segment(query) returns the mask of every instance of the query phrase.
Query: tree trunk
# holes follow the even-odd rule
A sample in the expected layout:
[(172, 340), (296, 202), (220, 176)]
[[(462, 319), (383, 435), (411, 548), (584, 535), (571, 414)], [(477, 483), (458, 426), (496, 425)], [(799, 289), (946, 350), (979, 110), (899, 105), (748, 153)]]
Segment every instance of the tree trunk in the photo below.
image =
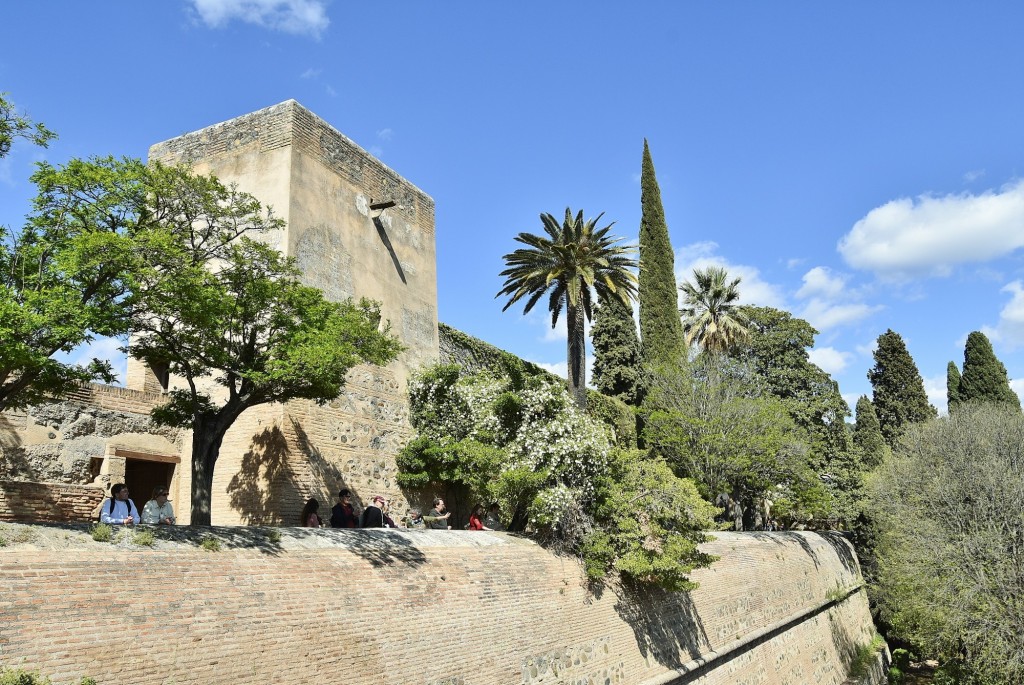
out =
[(191, 467), (192, 476), (191, 491), (191, 525), (211, 526), (213, 474), (215, 465), (224, 436), (233, 422), (234, 416), (230, 420), (217, 416), (196, 417), (193, 427)]
[(583, 313), (582, 308), (567, 303), (567, 321), (568, 373), (569, 389), (579, 409), (585, 410), (587, 405), (586, 388), (585, 345), (585, 333)]

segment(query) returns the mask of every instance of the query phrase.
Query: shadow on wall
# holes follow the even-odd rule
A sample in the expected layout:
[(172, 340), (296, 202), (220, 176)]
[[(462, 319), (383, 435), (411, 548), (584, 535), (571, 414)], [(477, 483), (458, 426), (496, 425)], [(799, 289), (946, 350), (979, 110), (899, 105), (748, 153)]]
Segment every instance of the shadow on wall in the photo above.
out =
[[(695, 659), (710, 650), (711, 646), (701, 619), (688, 592), (672, 593), (650, 586), (638, 586), (632, 583), (624, 583), (619, 591), (615, 609), (621, 618), (633, 629), (639, 650), (645, 658), (651, 659), (668, 668), (678, 668), (688, 661)], [(684, 653), (688, 658), (681, 658)]]
[(820, 565), (818, 556), (813, 545), (811, 545), (807, 537), (810, 534), (816, 535), (828, 543), (833, 549), (846, 570), (854, 574), (860, 575), (861, 571), (852, 546), (841, 533), (828, 531), (804, 532), (800, 533), (789, 531), (778, 531), (776, 532), (751, 532), (745, 533), (762, 542), (772, 542), (776, 544), (796, 544), (801, 547), (814, 563), (817, 569)]

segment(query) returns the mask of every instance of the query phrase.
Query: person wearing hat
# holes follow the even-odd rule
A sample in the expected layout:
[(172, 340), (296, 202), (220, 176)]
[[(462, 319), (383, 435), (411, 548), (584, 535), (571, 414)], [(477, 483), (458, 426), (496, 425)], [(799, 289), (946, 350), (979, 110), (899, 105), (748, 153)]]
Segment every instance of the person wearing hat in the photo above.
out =
[(166, 487), (158, 486), (153, 490), (152, 499), (146, 503), (143, 510), (141, 519), (143, 524), (158, 525), (173, 525), (175, 521), (172, 505), (167, 499), (168, 491)]
[(362, 515), (361, 524), (361, 528), (381, 528), (385, 527), (383, 509), (384, 497), (380, 495), (374, 495), (370, 503), (365, 509)]

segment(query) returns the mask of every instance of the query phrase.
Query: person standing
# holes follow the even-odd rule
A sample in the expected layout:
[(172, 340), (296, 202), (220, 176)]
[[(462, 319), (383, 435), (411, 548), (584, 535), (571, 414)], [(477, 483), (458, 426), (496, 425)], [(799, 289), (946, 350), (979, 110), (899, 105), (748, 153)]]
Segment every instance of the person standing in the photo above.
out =
[(143, 524), (158, 525), (173, 525), (175, 521), (172, 504), (168, 501), (168, 491), (166, 487), (158, 486), (153, 491), (152, 499), (147, 502), (144, 506), (141, 520)]
[(321, 527), (322, 522), (318, 514), (319, 502), (314, 498), (310, 498), (305, 505), (300, 516), (300, 525), (304, 527), (312, 527), (317, 528)]
[(446, 508), (443, 499), (439, 498), (435, 498), (433, 502), (434, 506), (429, 515), (422, 517), (427, 521), (427, 525), (429, 529), (450, 530), (451, 526), (447, 524), (450, 516), (450, 512), (446, 512)]
[(122, 483), (117, 483), (111, 487), (111, 497), (103, 501), (100, 512), (100, 522), (108, 524), (114, 524), (133, 525), (141, 520), (136, 506), (129, 498), (129, 491), (126, 485)]
[(351, 492), (347, 489), (342, 489), (338, 495), (338, 502), (332, 509), (330, 520), (331, 527), (336, 528), (359, 528), (359, 519), (355, 514), (351, 502)]
[(483, 519), (484, 509), (482, 504), (477, 504), (473, 509), (469, 518), (469, 522), (468, 526), (469, 530), (493, 530), (485, 525)]
[(380, 495), (375, 495), (372, 499), (370, 504), (367, 506), (362, 515), (361, 528), (383, 528), (385, 525), (383, 510), (384, 498)]

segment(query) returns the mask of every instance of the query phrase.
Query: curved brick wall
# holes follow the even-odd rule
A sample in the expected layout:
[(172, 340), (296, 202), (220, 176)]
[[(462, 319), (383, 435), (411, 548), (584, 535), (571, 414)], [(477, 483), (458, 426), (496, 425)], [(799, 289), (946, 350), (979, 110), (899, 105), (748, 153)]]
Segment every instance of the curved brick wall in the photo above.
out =
[(702, 587), (689, 595), (626, 591), (617, 587), (589, 593), (575, 560), (553, 556), (529, 542), (501, 534), (433, 531), (311, 531), (281, 528), (282, 539), (273, 543), (264, 528), (213, 528), (224, 548), (213, 553), (196, 546), (201, 532), (180, 528), (151, 548), (93, 542), (81, 528), (51, 526), (0, 530), (9, 543), (0, 549), (0, 664), (36, 669), (62, 683), (90, 674), (101, 683), (358, 683), (475, 684), (622, 683), (783, 684), (842, 683), (852, 652), (874, 635), (854, 552), (842, 538), (811, 533), (722, 534), (706, 548), (722, 560), (694, 575)]

